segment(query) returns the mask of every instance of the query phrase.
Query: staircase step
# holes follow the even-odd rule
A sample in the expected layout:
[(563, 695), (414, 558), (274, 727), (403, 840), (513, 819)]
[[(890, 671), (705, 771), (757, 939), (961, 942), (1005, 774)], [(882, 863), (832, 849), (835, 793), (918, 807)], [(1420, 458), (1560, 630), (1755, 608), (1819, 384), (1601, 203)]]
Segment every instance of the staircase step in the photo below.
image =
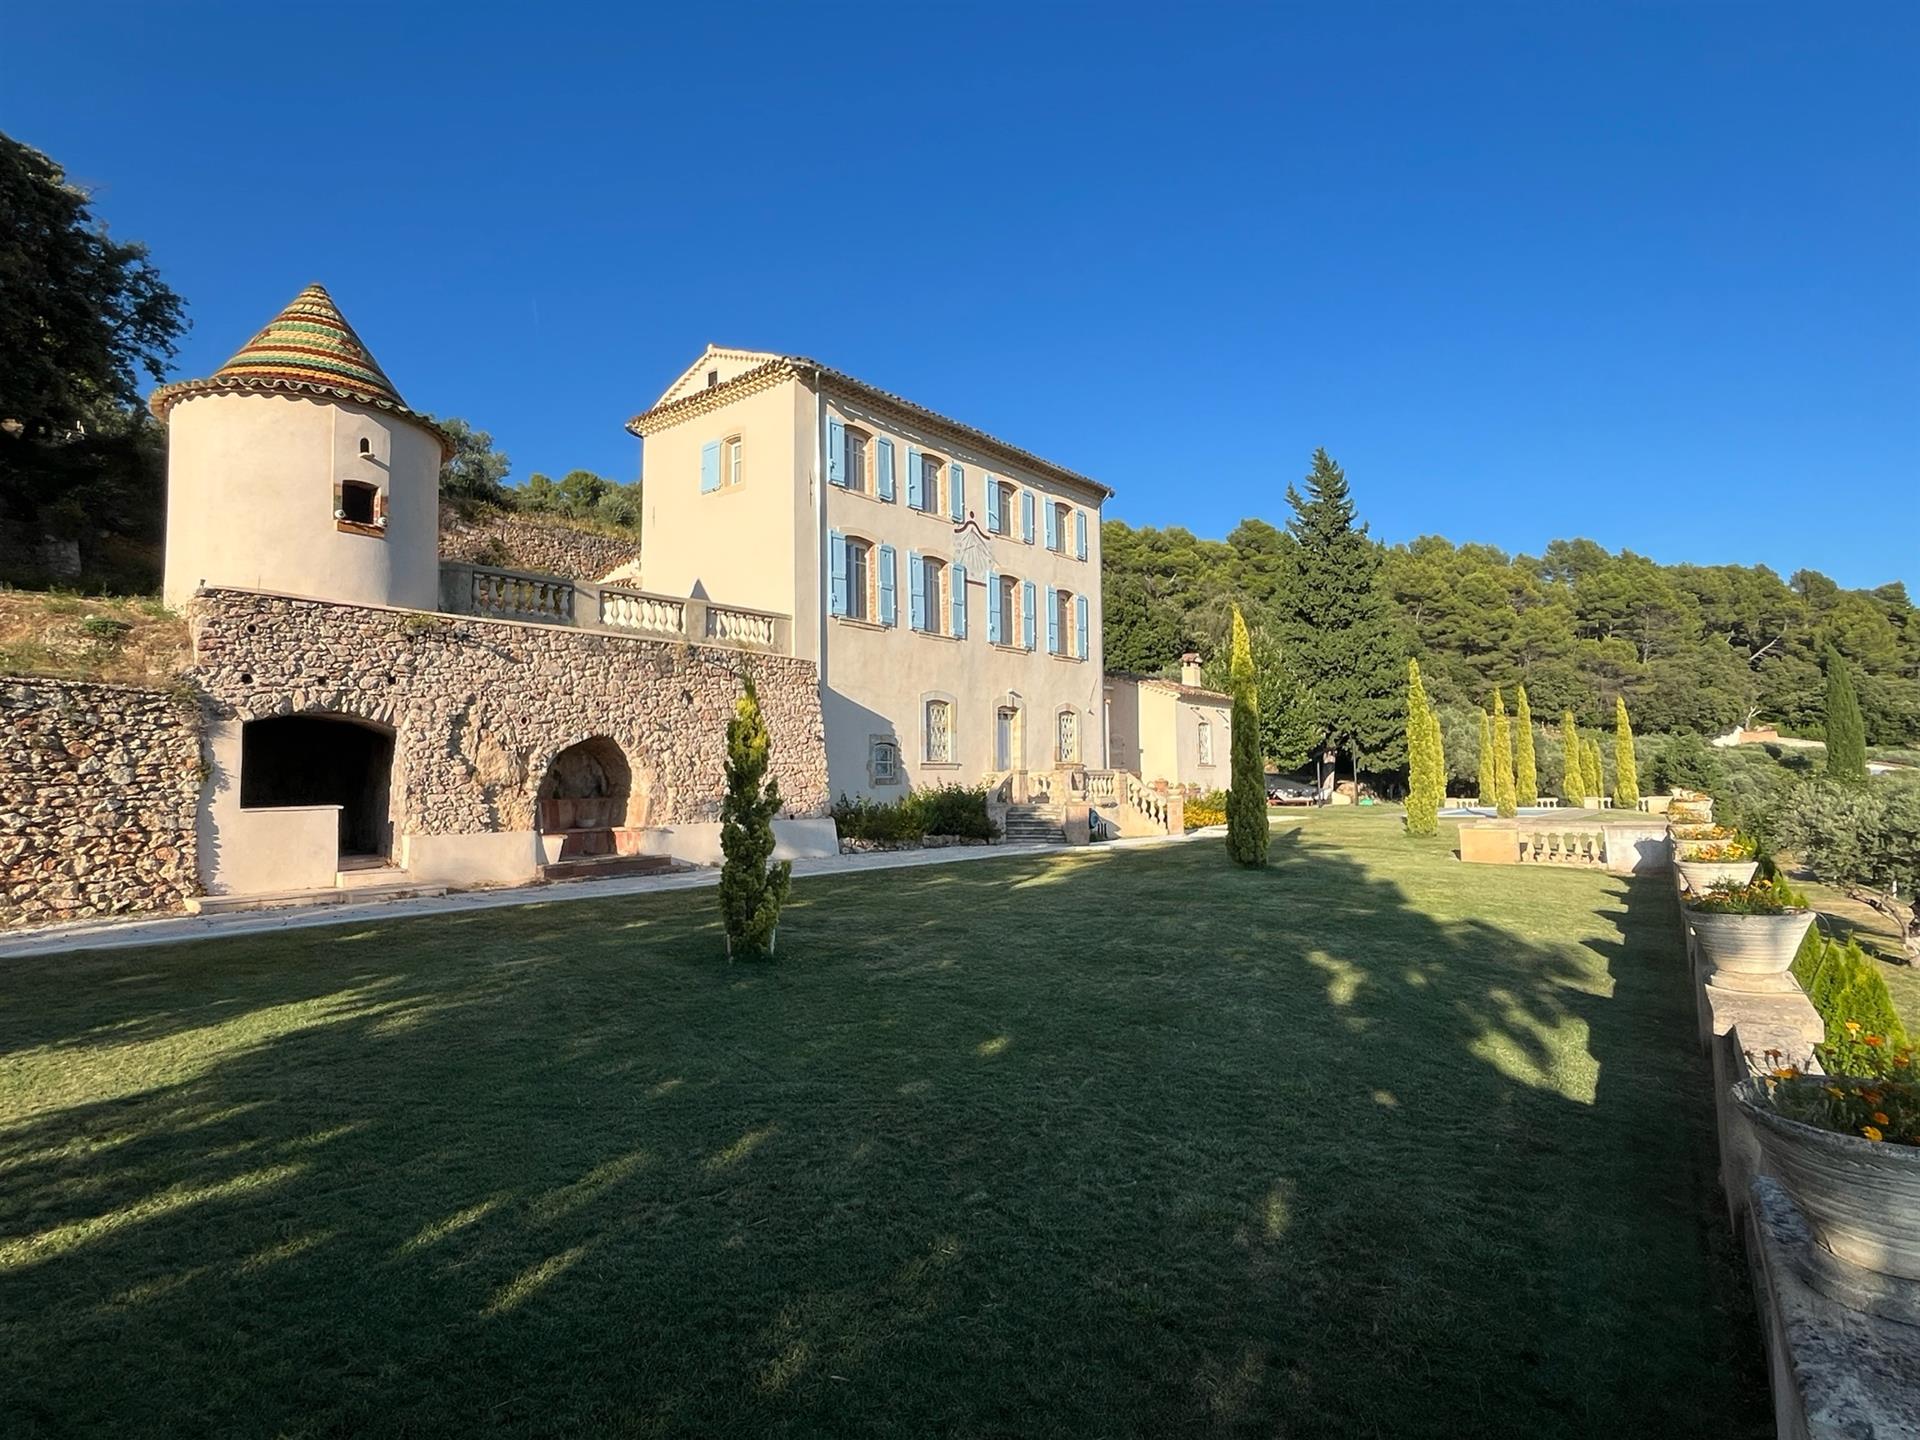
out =
[(549, 881), (561, 881), (619, 876), (636, 876), (669, 873), (677, 867), (671, 857), (655, 855), (589, 855), (576, 858), (567, 858), (541, 866), (542, 879)]
[(331, 905), (354, 904), (393, 899), (442, 896), (447, 893), (447, 887), (399, 881), (384, 884), (297, 890), (239, 895), (216, 895), (193, 897), (184, 906), (190, 913), (217, 914), (285, 908), (306, 908)]

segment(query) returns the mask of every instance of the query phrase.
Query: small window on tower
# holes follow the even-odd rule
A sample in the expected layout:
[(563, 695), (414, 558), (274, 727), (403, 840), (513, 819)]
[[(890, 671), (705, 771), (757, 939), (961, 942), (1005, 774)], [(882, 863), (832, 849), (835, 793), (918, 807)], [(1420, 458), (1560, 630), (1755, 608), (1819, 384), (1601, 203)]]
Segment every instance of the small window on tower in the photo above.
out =
[(377, 489), (374, 485), (349, 481), (342, 483), (339, 519), (351, 524), (372, 526), (375, 522)]
[(369, 438), (361, 437), (358, 443), (358, 452), (363, 457), (370, 457), (372, 453), (371, 442)]

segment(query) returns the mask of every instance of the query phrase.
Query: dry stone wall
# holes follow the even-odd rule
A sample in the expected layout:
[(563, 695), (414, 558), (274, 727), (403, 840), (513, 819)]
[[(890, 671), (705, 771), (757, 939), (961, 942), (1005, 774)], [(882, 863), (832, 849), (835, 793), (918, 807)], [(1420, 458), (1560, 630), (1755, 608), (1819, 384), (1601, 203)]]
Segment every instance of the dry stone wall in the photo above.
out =
[(615, 571), (638, 566), (639, 539), (615, 537), (573, 527), (560, 520), (489, 509), (465, 518), (450, 506), (441, 507), (440, 557), (445, 560), (539, 572), (576, 580), (600, 580)]
[(810, 661), (547, 626), (333, 604), (250, 592), (213, 590), (196, 597), (191, 612), (197, 678), (217, 714), (245, 719), (306, 712), (342, 713), (389, 727), (396, 736), (393, 783), (401, 829), (421, 835), (533, 830), (537, 789), (556, 753), (582, 740), (605, 736), (620, 746), (632, 769), (638, 825), (717, 822), (724, 785), (725, 730), (746, 669), (751, 666), (772, 738), (772, 768), (790, 817), (824, 815), (829, 797), (816, 667)]
[(197, 712), (192, 700), (173, 692), (55, 680), (0, 678), (0, 926), (174, 909), (195, 892), (194, 832), (200, 761)]

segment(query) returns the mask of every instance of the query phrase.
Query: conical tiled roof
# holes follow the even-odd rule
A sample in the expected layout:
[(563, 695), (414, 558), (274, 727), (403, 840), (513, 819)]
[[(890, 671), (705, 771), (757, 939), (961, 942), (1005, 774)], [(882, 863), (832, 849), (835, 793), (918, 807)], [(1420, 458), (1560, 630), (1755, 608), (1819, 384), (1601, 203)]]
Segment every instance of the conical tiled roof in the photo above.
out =
[(316, 283), (308, 286), (210, 378), (175, 383), (156, 390), (149, 404), (153, 413), (163, 420), (176, 402), (193, 395), (234, 391), (279, 391), (352, 401), (414, 420), (433, 432), (450, 454), (452, 446), (443, 432), (407, 407), (394, 386), (323, 287)]

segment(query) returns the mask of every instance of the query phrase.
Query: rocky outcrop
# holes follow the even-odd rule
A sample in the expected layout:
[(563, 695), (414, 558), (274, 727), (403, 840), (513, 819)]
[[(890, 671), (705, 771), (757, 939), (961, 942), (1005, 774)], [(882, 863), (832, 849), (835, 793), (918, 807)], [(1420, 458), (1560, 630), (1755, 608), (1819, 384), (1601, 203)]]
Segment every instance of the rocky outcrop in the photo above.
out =
[(194, 827), (200, 763), (196, 711), (191, 699), (178, 692), (43, 679), (0, 679), (0, 926), (176, 909), (195, 891)]
[(580, 528), (557, 518), (484, 508), (464, 517), (451, 506), (442, 505), (440, 525), (440, 557), (444, 560), (537, 572), (575, 580), (600, 580), (619, 570), (628, 581), (638, 571), (639, 537), (618, 537)]

